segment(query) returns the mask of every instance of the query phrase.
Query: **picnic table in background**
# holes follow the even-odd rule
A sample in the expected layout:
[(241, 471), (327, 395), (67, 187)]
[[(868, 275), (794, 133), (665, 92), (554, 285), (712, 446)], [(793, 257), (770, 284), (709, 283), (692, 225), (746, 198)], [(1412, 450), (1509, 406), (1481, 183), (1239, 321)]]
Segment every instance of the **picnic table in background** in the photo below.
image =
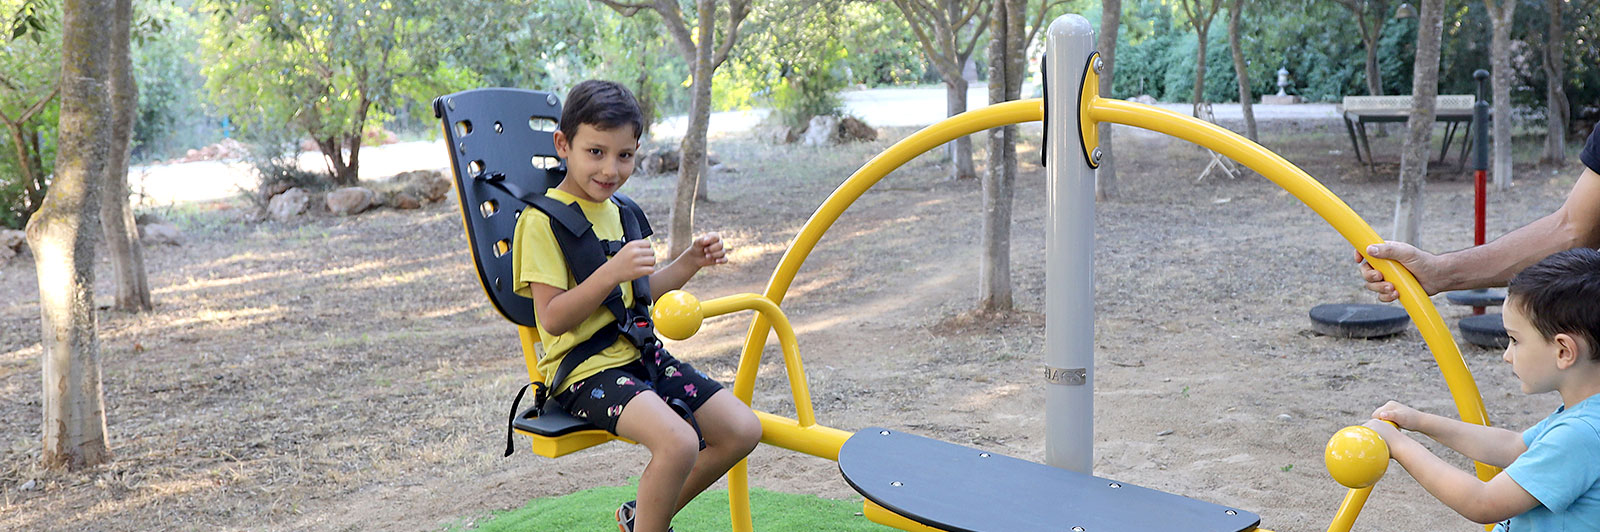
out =
[[(1348, 96), (1343, 99), (1341, 112), (1358, 161), (1366, 163), (1370, 170), (1375, 170), (1374, 158), (1369, 144), (1366, 123), (1403, 122), (1408, 121), (1412, 99), (1412, 95), (1395, 95), (1391, 96)], [(1462, 166), (1470, 149), (1470, 133), (1475, 97), (1471, 95), (1439, 95), (1436, 100), (1435, 111), (1435, 121), (1445, 123), (1445, 134), (1438, 162), (1443, 162), (1458, 130), (1464, 126), (1466, 131), (1462, 132), (1457, 166)]]

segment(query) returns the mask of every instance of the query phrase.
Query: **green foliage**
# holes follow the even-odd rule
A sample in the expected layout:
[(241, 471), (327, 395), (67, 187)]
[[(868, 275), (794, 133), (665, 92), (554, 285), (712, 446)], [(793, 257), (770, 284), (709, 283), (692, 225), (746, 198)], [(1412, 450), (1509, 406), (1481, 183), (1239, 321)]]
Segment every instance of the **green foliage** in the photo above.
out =
[[(312, 0), (287, 4), (263, 0), (212, 0), (207, 4), (210, 15), (202, 43), (206, 87), (220, 111), (239, 125), (241, 131), (289, 125), (315, 139), (351, 146), (363, 131), (390, 118), (407, 100), (424, 102), (437, 95), (465, 88), (477, 77), (443, 59), (468, 40), (479, 37), (472, 23), (492, 19), (515, 6), (484, 2), (398, 2), (391, 0)], [(338, 153), (325, 153), (331, 157), (344, 157)]]
[(850, 2), (843, 6), (845, 27), (841, 29), (842, 37), (838, 41), (846, 51), (844, 62), (850, 77), (847, 82), (875, 86), (905, 85), (919, 83), (927, 74), (928, 68), (918, 43), (902, 13), (889, 2)]
[[(592, 57), (595, 68), (586, 76), (613, 80), (628, 86), (633, 90), (649, 123), (663, 114), (677, 114), (687, 111), (690, 96), (684, 84), (690, 77), (690, 70), (655, 11), (643, 10), (631, 17), (624, 17), (610, 9), (596, 9), (582, 16), (590, 21), (579, 23), (596, 26), (599, 40), (596, 46), (585, 48), (580, 56)], [(724, 80), (720, 71), (713, 83), (714, 92), (723, 88), (716, 86)]]
[[(4, 41), (0, 41), (0, 113), (7, 123), (0, 126), (0, 227), (21, 228), (35, 205), (29, 200), (27, 191), (30, 186), (26, 175), (35, 175), (42, 189), (48, 187), (47, 176), (53, 172), (58, 108), (54, 94), (59, 74), (59, 5), (35, 0), (0, 0), (0, 13), (14, 13), (13, 28)], [(41, 101), (46, 104), (28, 120), (19, 119)], [(21, 137), (21, 152), (19, 156), (17, 137)]]
[(728, 89), (717, 95), (721, 106), (753, 104), (758, 99), (770, 105), (781, 121), (790, 126), (805, 125), (813, 116), (837, 114), (841, 102), (837, 93), (849, 84), (846, 59), (849, 54), (839, 40), (852, 21), (845, 16), (846, 3), (838, 0), (817, 1), (780, 4), (758, 4), (745, 24), (747, 35), (727, 68)]
[(200, 20), (195, 11), (170, 4), (157, 2), (136, 4), (135, 11), (150, 10), (137, 16), (145, 23), (136, 24), (132, 55), (134, 75), (138, 89), (139, 107), (133, 133), (133, 159), (137, 161), (174, 157), (189, 149), (210, 143), (222, 135), (218, 125), (220, 121), (208, 107), (204, 92), (204, 79), (194, 61), (200, 46)]

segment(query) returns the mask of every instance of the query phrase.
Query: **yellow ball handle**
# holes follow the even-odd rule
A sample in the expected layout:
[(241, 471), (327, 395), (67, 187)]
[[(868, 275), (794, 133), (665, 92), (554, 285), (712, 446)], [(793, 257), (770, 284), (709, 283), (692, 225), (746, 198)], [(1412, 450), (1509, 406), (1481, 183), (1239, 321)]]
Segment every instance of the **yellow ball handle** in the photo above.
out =
[(693, 336), (701, 327), (704, 317), (701, 303), (693, 294), (680, 290), (672, 290), (661, 296), (655, 304), (652, 313), (656, 329), (661, 335), (673, 340), (682, 340)]
[(1329, 441), (1325, 450), (1325, 463), (1332, 477), (1342, 485), (1354, 489), (1365, 488), (1373, 485), (1385, 474), (1390, 458), (1388, 446), (1381, 436), (1373, 429), (1362, 426), (1351, 426), (1340, 430)]

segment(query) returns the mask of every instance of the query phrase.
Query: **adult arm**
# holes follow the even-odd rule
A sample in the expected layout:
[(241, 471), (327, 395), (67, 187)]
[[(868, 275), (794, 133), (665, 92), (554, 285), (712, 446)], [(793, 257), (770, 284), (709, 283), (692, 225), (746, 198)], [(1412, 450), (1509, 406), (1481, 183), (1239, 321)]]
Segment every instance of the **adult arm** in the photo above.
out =
[[(1556, 211), (1484, 245), (1439, 255), (1422, 251), (1406, 243), (1391, 241), (1367, 247), (1366, 254), (1374, 258), (1397, 260), (1414, 274), (1429, 295), (1444, 291), (1504, 285), (1515, 273), (1553, 253), (1577, 247), (1600, 247), (1600, 174), (1586, 167), (1563, 205)], [(1399, 297), (1393, 285), (1366, 262), (1367, 258), (1357, 255), (1367, 289), (1377, 293), (1381, 301), (1392, 301)]]
[(1523, 513), (1538, 505), (1539, 501), (1503, 472), (1486, 482), (1445, 462), (1414, 440), (1383, 421), (1373, 420), (1365, 424), (1379, 433), (1388, 445), (1393, 459), (1401, 464), (1410, 475), (1431, 494), (1464, 517), (1477, 523), (1487, 524), (1502, 521)]
[(1420, 432), (1476, 461), (1501, 468), (1507, 467), (1521, 455), (1527, 448), (1520, 433), (1496, 427), (1485, 426), (1420, 411), (1391, 400), (1373, 413), (1372, 418), (1393, 422), (1401, 428)]
[(565, 334), (599, 308), (614, 287), (654, 272), (655, 255), (648, 241), (636, 240), (628, 243), (618, 252), (586, 279), (569, 290), (537, 282), (528, 284), (533, 299), (540, 326), (547, 332), (553, 335)]

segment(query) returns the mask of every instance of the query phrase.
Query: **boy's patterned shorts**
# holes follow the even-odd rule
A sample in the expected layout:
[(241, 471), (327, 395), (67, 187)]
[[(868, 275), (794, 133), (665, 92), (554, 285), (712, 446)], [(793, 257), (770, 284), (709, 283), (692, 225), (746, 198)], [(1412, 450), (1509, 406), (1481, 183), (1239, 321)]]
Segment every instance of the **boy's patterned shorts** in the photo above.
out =
[(572, 385), (552, 399), (565, 411), (615, 435), (616, 425), (626, 404), (636, 396), (648, 390), (654, 390), (664, 401), (673, 398), (681, 399), (695, 412), (713, 395), (724, 387), (686, 363), (680, 362), (661, 348), (656, 364), (660, 370), (661, 382), (653, 387), (649, 381), (649, 374), (641, 360), (620, 367), (604, 370)]

